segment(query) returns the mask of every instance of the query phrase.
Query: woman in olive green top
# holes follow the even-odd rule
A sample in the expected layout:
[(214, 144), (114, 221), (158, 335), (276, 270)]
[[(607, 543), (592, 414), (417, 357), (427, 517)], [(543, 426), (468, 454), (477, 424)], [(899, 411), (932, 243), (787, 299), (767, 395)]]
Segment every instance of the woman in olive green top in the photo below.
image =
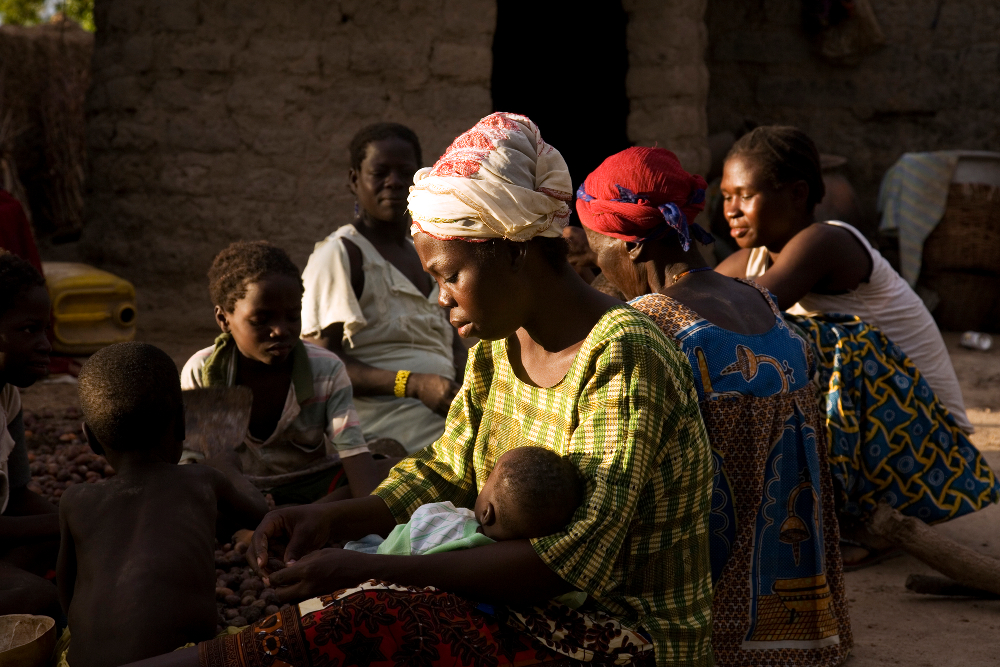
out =
[[(252, 664), (264, 655), (342, 664), (363, 654), (368, 664), (564, 664), (585, 658), (625, 664), (711, 665), (711, 587), (707, 532), (712, 473), (710, 451), (687, 361), (647, 317), (586, 285), (568, 265), (561, 233), (571, 181), (559, 153), (544, 142), (528, 118), (495, 113), (457, 140), (431, 171), (419, 172), (410, 199), (416, 248), (460, 334), (483, 339), (471, 352), (462, 389), (453, 401), (444, 435), (435, 444), (398, 464), (372, 496), (319, 506), (291, 508), (270, 513), (256, 532), (249, 555), (281, 599), (305, 601), (234, 636), (200, 644), (197, 653), (204, 666)], [(470, 550), (418, 556), (390, 556), (324, 548), (327, 543), (376, 533), (385, 536), (423, 503), (447, 500), (469, 509), (500, 454), (523, 445), (542, 446), (570, 458), (587, 484), (583, 502), (565, 529), (545, 538), (508, 540)], [(577, 589), (589, 600), (575, 611), (550, 599)], [(194, 665), (194, 652), (181, 652), (144, 665)], [(268, 566), (269, 547), (275, 551), (289, 566), (276, 570)]]

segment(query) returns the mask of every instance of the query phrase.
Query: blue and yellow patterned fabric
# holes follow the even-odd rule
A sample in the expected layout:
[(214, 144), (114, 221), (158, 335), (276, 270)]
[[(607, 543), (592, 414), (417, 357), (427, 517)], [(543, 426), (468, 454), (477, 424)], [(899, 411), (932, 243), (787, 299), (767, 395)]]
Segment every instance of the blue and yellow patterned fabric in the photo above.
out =
[(770, 665), (831, 667), (841, 664), (853, 646), (844, 589), (831, 471), (826, 458), (825, 421), (812, 380), (814, 363), (809, 345), (787, 326), (768, 292), (755, 284), (741, 281), (756, 289), (772, 310), (775, 325), (759, 335), (743, 335), (715, 326), (684, 305), (662, 294), (651, 294), (632, 301), (631, 305), (650, 316), (679, 346), (691, 364), (715, 465), (709, 533), (714, 591), (712, 640), (717, 666)]
[(776, 315), (775, 326), (767, 332), (757, 335), (744, 335), (723, 329), (701, 319), (680, 329), (674, 337), (687, 356), (693, 370), (699, 401), (720, 399), (725, 397), (748, 396), (764, 397), (792, 393), (807, 386), (811, 378), (806, 343)]
[(811, 344), (818, 361), (820, 386), (824, 390), (828, 447), (839, 509), (846, 514), (862, 517), (874, 510), (879, 502), (886, 502), (905, 514), (933, 524), (981, 509), (1000, 500), (1000, 485), (989, 465), (936, 396), (908, 356), (877, 328), (853, 316), (829, 314), (817, 318), (786, 315), (786, 319)]

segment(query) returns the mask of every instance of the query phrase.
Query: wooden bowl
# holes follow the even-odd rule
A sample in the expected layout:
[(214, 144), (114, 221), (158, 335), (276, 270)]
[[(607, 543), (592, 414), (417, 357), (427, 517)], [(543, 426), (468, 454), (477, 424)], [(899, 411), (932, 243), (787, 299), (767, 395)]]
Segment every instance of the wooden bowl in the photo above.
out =
[(50, 662), (56, 641), (55, 621), (51, 617), (23, 614), (0, 616), (0, 667), (42, 667)]

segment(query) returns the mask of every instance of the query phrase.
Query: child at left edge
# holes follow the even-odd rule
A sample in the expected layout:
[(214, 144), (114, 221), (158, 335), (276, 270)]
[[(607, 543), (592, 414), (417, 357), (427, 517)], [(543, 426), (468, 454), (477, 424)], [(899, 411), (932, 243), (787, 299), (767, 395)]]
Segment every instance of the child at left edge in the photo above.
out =
[[(342, 362), (334, 353), (300, 340), (303, 286), (298, 269), (285, 252), (267, 241), (235, 242), (217, 255), (209, 271), (209, 289), (215, 309), (215, 319), (222, 332), (213, 345), (194, 354), (181, 371), (181, 388), (245, 385), (254, 393), (249, 429), (242, 443), (236, 449), (246, 475), (260, 490), (271, 493), (276, 504), (302, 504), (341, 497), (368, 495), (387, 474), (391, 460), (375, 462), (365, 443), (353, 403), (352, 385)], [(186, 450), (182, 461), (202, 460), (202, 453)]]
[(42, 577), (55, 566), (59, 535), (59, 521), (57, 508), (27, 488), (31, 478), (25, 439), (23, 416), (18, 388), (28, 387), (47, 375), (51, 348), (46, 332), (50, 318), (50, 301), (43, 276), (27, 261), (7, 251), (0, 250), (0, 614), (41, 614), (62, 620), (56, 586)]

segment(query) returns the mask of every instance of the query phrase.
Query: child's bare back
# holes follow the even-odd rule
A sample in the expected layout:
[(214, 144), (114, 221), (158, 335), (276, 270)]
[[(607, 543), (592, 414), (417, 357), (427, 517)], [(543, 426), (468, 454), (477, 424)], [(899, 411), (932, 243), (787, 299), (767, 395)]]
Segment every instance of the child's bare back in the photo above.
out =
[[(171, 651), (187, 643), (212, 638), (216, 629), (214, 542), (217, 534), (230, 535), (233, 528), (254, 527), (266, 512), (266, 501), (237, 471), (235, 455), (203, 465), (178, 466), (184, 432), (174, 424), (149, 424), (150, 442), (138, 443), (111, 436), (90, 424), (101, 421), (101, 414), (88, 414), (85, 392), (100, 369), (91, 368), (91, 375), (81, 372), (81, 401), (87, 421), (84, 427), (93, 446), (101, 448), (118, 474), (100, 485), (82, 484), (69, 487), (60, 502), (62, 540), (58, 568), (60, 594), (67, 612), (72, 638), (67, 660), (74, 667), (101, 667), (118, 665)], [(168, 356), (174, 382), (180, 382)]]

